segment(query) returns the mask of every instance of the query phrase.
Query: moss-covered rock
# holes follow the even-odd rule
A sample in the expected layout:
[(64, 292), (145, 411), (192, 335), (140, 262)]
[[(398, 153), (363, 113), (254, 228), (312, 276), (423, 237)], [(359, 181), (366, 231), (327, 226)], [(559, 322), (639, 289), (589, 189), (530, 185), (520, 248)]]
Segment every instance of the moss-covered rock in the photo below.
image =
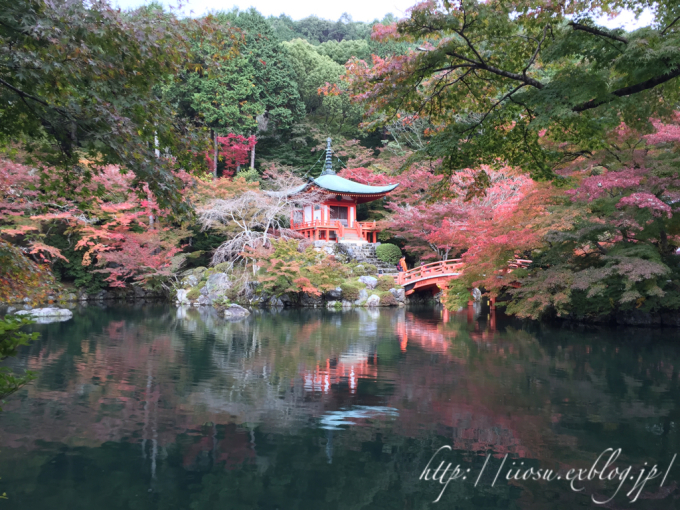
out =
[(191, 300), (195, 300), (199, 298), (200, 294), (200, 289), (199, 289), (195, 287), (193, 288), (187, 292), (186, 297), (187, 299)]
[(359, 297), (359, 293), (362, 287), (358, 282), (346, 281), (348, 282), (344, 282), (339, 286), (342, 290), (342, 296), (343, 300), (352, 301), (356, 301)]
[(388, 291), (395, 286), (395, 282), (393, 276), (380, 276), (378, 279), (378, 283), (376, 289), (382, 291)]
[(380, 296), (380, 306), (398, 306), (398, 302), (395, 298), (390, 292), (386, 292)]

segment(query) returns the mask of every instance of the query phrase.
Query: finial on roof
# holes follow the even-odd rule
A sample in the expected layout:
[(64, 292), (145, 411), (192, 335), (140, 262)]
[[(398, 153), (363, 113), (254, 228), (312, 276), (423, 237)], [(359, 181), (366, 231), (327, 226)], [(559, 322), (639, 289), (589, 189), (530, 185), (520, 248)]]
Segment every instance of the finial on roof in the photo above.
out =
[(325, 163), (325, 167), (321, 174), (322, 175), (336, 175), (332, 168), (332, 157), (331, 140), (330, 136), (327, 140), (326, 156)]

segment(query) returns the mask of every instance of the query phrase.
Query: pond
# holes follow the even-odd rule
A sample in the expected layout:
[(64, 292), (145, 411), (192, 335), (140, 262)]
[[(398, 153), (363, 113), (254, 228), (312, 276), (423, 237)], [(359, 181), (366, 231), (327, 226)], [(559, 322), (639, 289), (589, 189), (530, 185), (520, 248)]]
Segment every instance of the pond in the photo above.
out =
[[(675, 330), (595, 329), (513, 322), (482, 308), (450, 315), (438, 309), (322, 310), (261, 311), (240, 322), (227, 322), (211, 312), (157, 305), (78, 309), (71, 321), (34, 327), (42, 337), (10, 362), (13, 368), (35, 370), (38, 379), (7, 400), (0, 416), (0, 493), (7, 492), (2, 510), (207, 509), (468, 509), (679, 508), (680, 463), (674, 457), (680, 450), (679, 334)], [(622, 451), (607, 465), (612, 449)]]

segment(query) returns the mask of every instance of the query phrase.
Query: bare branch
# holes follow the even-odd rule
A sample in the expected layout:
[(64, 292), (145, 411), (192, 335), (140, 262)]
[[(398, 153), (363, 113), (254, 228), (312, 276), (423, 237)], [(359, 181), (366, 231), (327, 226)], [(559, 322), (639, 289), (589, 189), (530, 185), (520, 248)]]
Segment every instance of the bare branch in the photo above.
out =
[(596, 28), (574, 22), (570, 22), (569, 25), (575, 30), (583, 31), (591, 34), (611, 39), (628, 44), (628, 40), (620, 36), (603, 31)]
[(535, 51), (531, 58), (527, 64), (527, 66), (523, 69), (522, 73), (525, 77), (528, 69), (532, 66), (540, 51), (540, 49), (546, 37), (549, 24), (545, 24), (543, 31), (543, 34), (541, 39), (538, 43)]
[[(622, 88), (612, 92), (611, 95), (618, 97), (623, 97), (635, 94), (655, 87), (679, 76), (680, 76), (680, 67), (678, 67), (673, 70), (640, 83), (632, 86)], [(571, 109), (575, 112), (580, 112), (597, 107), (603, 104), (610, 102), (614, 98), (609, 98), (602, 100), (591, 100), (576, 106)]]
[(680, 16), (678, 16), (662, 31), (660, 35), (665, 35), (665, 34), (674, 24), (680, 20)]
[(226, 234), (227, 240), (214, 252), (213, 263), (238, 260), (246, 247), (255, 248), (266, 246), (272, 237), (287, 238), (298, 237), (296, 233), (287, 228), (287, 221), (294, 209), (301, 206), (320, 202), (320, 195), (315, 192), (299, 192), (304, 181), (288, 172), (281, 172), (269, 177), (266, 183), (269, 190), (251, 190), (229, 199), (215, 199), (198, 210), (198, 217), (204, 229), (217, 228)]
[(526, 85), (532, 86), (539, 89), (543, 89), (544, 85), (540, 82), (523, 74), (519, 74), (503, 70), (491, 65), (481, 62), (475, 61), (454, 52), (445, 53), (449, 56), (460, 59), (473, 64), (472, 68), (475, 69), (484, 70), (496, 75), (501, 76), (524, 83)]

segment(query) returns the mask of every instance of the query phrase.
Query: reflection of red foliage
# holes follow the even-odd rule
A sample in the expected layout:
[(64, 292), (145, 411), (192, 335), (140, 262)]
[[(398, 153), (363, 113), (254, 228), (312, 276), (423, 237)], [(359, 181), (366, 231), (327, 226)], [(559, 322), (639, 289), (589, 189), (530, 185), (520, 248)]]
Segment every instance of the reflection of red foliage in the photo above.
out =
[[(255, 460), (256, 454), (247, 431), (240, 430), (233, 424), (229, 424), (223, 427), (212, 426), (212, 434), (203, 437), (184, 450), (183, 465), (185, 469), (190, 469), (196, 464), (198, 459), (204, 454), (210, 455), (214, 463), (225, 463), (225, 469), (235, 469), (244, 463)], [(217, 440), (218, 436), (223, 438)]]

